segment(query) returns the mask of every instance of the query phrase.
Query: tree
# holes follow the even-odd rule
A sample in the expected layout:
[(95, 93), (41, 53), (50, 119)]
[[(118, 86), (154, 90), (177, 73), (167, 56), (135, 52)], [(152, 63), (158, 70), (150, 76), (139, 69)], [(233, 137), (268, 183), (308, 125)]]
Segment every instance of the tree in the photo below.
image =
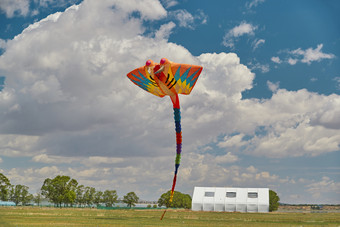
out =
[(89, 206), (91, 206), (93, 204), (94, 200), (94, 196), (96, 191), (95, 188), (91, 187), (86, 187), (85, 189), (84, 198), (84, 202)]
[(130, 192), (128, 193), (123, 198), (123, 202), (127, 204), (129, 208), (130, 206), (130, 209), (133, 205), (134, 207), (136, 202), (137, 203), (139, 199), (139, 197), (134, 193), (136, 192)]
[(21, 203), (23, 205), (25, 205), (29, 203), (33, 197), (28, 191), (29, 187), (28, 187), (24, 185), (20, 185), (20, 184), (12, 187), (11, 192), (11, 196), (10, 196), (12, 201), (17, 205)]
[(56, 205), (58, 201), (56, 189), (53, 187), (53, 183), (51, 179), (50, 178), (46, 178), (48, 179), (45, 179), (42, 187), (41, 188), (41, 194), (51, 202), (55, 203)]
[(116, 191), (117, 190), (105, 190), (103, 194), (103, 202), (105, 203), (106, 207), (112, 207), (115, 202), (116, 202), (118, 197)]
[(0, 174), (0, 200), (5, 201), (7, 201), (9, 196), (9, 192), (10, 192), (9, 190), (11, 185), (9, 180), (6, 176), (1, 173)]
[(279, 205), (279, 201), (280, 199), (276, 192), (272, 190), (269, 190), (269, 210), (270, 212), (275, 211), (278, 209)]
[(82, 206), (82, 204), (85, 204), (84, 198), (83, 193), (84, 195), (84, 189), (85, 191), (84, 185), (79, 185), (76, 189), (76, 197), (75, 201), (78, 205)]
[(25, 186), (24, 187), (22, 191), (21, 198), (21, 202), (23, 206), (24, 204), (24, 206), (28, 204), (32, 201), (33, 197), (33, 195), (28, 192), (29, 187)]
[(10, 190), (10, 200), (14, 202), (17, 206), (19, 204), (20, 200), (20, 191), (19, 187), (22, 185), (15, 185), (17, 186), (12, 186)]
[(64, 204), (68, 204), (72, 207), (75, 202), (76, 197), (76, 193), (73, 189), (69, 189), (69, 191), (68, 189), (64, 196), (63, 201)]
[(45, 179), (45, 180), (42, 187), (41, 188), (42, 195), (44, 195), (51, 202), (52, 202), (58, 206), (61, 206), (64, 202), (64, 205), (71, 204), (71, 205), (75, 202), (76, 196), (76, 195), (75, 191), (78, 184), (77, 180), (72, 179), (68, 176), (62, 176), (58, 175), (53, 179), (48, 179), (50, 178)]
[(182, 194), (181, 192), (175, 191), (174, 192), (173, 200), (171, 204), (169, 203), (171, 190), (170, 192), (170, 190), (167, 192), (162, 194), (158, 201), (158, 205), (159, 207), (163, 206), (175, 208), (181, 208), (190, 209), (191, 207), (191, 196), (187, 194)]
[(102, 196), (103, 198), (103, 192), (101, 191), (97, 191), (94, 196), (94, 202), (96, 205), (97, 206), (101, 205), (99, 204), (102, 203), (103, 199)]
[(38, 191), (36, 195), (35, 195), (33, 199), (35, 203), (36, 203), (39, 207), (42, 200), (42, 196), (41, 191)]

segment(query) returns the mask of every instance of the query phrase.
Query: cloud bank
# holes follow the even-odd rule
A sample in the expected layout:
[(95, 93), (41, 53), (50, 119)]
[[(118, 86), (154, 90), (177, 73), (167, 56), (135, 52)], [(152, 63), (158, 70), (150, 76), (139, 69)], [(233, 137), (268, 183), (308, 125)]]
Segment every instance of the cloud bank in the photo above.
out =
[[(164, 193), (170, 187), (175, 153), (175, 136), (171, 102), (168, 97), (162, 99), (147, 93), (131, 83), (126, 76), (127, 72), (144, 64), (147, 59), (160, 60), (163, 56), (173, 61), (202, 65), (204, 69), (191, 95), (181, 96), (183, 137), (183, 155), (178, 186), (179, 190), (191, 193), (193, 186), (205, 185), (218, 186), (275, 185), (292, 183), (293, 179), (272, 174), (255, 166), (242, 167), (237, 165), (241, 156), (274, 158), (305, 156), (315, 156), (339, 150), (340, 136), (340, 97), (334, 94), (329, 96), (321, 95), (304, 90), (290, 91), (276, 87), (271, 99), (242, 99), (242, 92), (252, 88), (255, 74), (241, 62), (235, 53), (205, 53), (195, 57), (185, 48), (167, 40), (176, 24), (172, 23), (165, 24), (156, 29), (153, 36), (145, 34), (145, 21), (159, 20), (168, 16), (168, 12), (157, 0), (131, 1), (120, 0), (93, 1), (89, 0), (69, 8), (64, 12), (56, 13), (31, 25), (12, 40), (6, 42), (6, 50), (0, 57), (0, 74), (6, 77), (4, 89), (0, 92), (0, 160), (9, 157), (23, 157), (43, 167), (15, 168), (3, 170), (12, 181), (30, 185), (40, 185), (46, 177), (53, 177), (58, 174), (70, 175), (84, 184), (116, 189), (120, 192), (136, 191), (143, 198), (154, 198), (155, 193)], [(229, 32), (230, 39), (252, 34), (256, 27), (246, 23), (242, 23)], [(226, 150), (218, 155), (207, 152), (210, 143)], [(319, 183), (310, 184), (310, 193), (315, 194), (314, 189)]]

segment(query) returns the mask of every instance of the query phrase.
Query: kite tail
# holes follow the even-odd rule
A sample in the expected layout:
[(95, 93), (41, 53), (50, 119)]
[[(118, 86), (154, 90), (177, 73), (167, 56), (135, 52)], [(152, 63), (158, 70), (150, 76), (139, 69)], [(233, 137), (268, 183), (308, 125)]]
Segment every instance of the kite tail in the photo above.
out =
[(180, 115), (180, 109), (178, 105), (178, 108), (174, 106), (174, 117), (175, 121), (176, 139), (176, 153), (175, 166), (175, 170), (174, 174), (173, 183), (171, 191), (169, 203), (172, 203), (177, 176), (178, 169), (180, 165), (181, 156), (182, 142), (181, 121), (180, 123), (181, 116)]
[[(169, 206), (172, 203), (173, 199), (177, 176), (178, 169), (180, 165), (181, 156), (182, 144), (182, 139), (181, 124), (180, 119), (181, 121), (180, 108), (178, 96), (176, 93), (176, 96), (171, 97), (172, 103), (173, 101), (174, 117), (175, 122), (176, 140), (176, 154), (175, 165), (175, 169), (172, 187), (171, 190), (169, 202)], [(161, 220), (162, 220), (167, 210), (168, 209), (165, 209), (160, 219)]]

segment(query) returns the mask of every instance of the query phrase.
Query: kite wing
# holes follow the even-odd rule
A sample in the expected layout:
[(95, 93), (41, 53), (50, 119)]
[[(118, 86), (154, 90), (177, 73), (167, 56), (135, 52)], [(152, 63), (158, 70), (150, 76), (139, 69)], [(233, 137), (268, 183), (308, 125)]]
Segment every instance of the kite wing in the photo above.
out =
[(178, 94), (182, 94), (189, 95), (194, 87), (199, 76), (203, 68), (202, 66), (191, 65), (187, 64), (180, 64), (172, 62), (171, 61), (171, 65), (169, 69), (171, 76), (173, 76), (176, 83), (174, 86), (175, 89)]
[(165, 95), (154, 81), (147, 70), (146, 70), (144, 66), (134, 70), (127, 74), (127, 76), (132, 82), (138, 86), (154, 95), (161, 97), (164, 97)]

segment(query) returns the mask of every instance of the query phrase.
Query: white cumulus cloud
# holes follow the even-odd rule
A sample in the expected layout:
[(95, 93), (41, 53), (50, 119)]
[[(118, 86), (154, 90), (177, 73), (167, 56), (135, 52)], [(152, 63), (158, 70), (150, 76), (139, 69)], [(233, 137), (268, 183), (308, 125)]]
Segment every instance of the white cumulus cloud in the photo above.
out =
[(263, 39), (257, 39), (253, 41), (252, 45), (253, 47), (253, 51), (257, 49), (258, 48), (260, 48), (258, 47), (265, 43), (265, 40)]
[(257, 7), (257, 6), (265, 1), (266, 0), (251, 0), (253, 1), (246, 2), (246, 8), (249, 10), (253, 8), (253, 7)]
[(155, 33), (155, 38), (158, 39), (165, 39), (167, 40), (172, 32), (173, 28), (177, 25), (175, 23), (171, 22), (169, 22), (169, 23), (161, 25), (160, 29)]
[(294, 50), (283, 50), (279, 51), (280, 55), (281, 56), (276, 56), (271, 58), (271, 61), (278, 64), (284, 63), (288, 63), (290, 65), (295, 65), (300, 62), (305, 63), (309, 65), (313, 63), (314, 62), (319, 62), (323, 60), (332, 59), (336, 57), (333, 53), (326, 53), (322, 52), (323, 44), (318, 44), (316, 48), (314, 49), (311, 47), (306, 49), (298, 48)]
[(270, 91), (271, 90), (273, 92), (274, 92), (278, 91), (279, 87), (279, 82), (274, 83), (269, 81), (267, 81), (267, 85)]
[(236, 26), (228, 31), (225, 35), (224, 35), (222, 44), (227, 47), (233, 48), (235, 44), (234, 44), (238, 37), (246, 35), (254, 35), (254, 32), (257, 28), (257, 26), (255, 26), (249, 23), (243, 21), (243, 22), (240, 23), (240, 25)]
[(166, 9), (167, 9), (172, 7), (176, 5), (178, 5), (178, 1), (174, 0), (162, 0), (163, 6), (164, 4)]
[(0, 12), (3, 11), (6, 15), (6, 17), (11, 18), (15, 16), (27, 16), (29, 12), (29, 0), (1, 0), (0, 3)]
[(197, 10), (197, 14), (193, 15), (191, 13), (184, 9), (177, 9), (179, 10), (171, 11), (169, 13), (170, 18), (173, 18), (178, 21), (179, 26), (182, 27), (186, 28), (193, 29), (195, 28), (197, 24), (206, 24), (207, 22), (208, 16), (202, 11), (204, 10)]
[(271, 60), (272, 61), (275, 63), (279, 64), (283, 63), (282, 62), (280, 58), (276, 56), (277, 57), (272, 57)]
[(298, 61), (298, 59), (290, 58), (289, 58), (287, 62), (291, 65), (295, 65)]
[(296, 49), (297, 50), (290, 51), (291, 54), (297, 56), (301, 56), (302, 58), (300, 61), (303, 63), (311, 64), (311, 62), (316, 61), (320, 61), (324, 59), (331, 59), (335, 57), (335, 55), (330, 53), (323, 53), (322, 50), (323, 44), (319, 44), (315, 49), (311, 48), (304, 50), (300, 48)]

